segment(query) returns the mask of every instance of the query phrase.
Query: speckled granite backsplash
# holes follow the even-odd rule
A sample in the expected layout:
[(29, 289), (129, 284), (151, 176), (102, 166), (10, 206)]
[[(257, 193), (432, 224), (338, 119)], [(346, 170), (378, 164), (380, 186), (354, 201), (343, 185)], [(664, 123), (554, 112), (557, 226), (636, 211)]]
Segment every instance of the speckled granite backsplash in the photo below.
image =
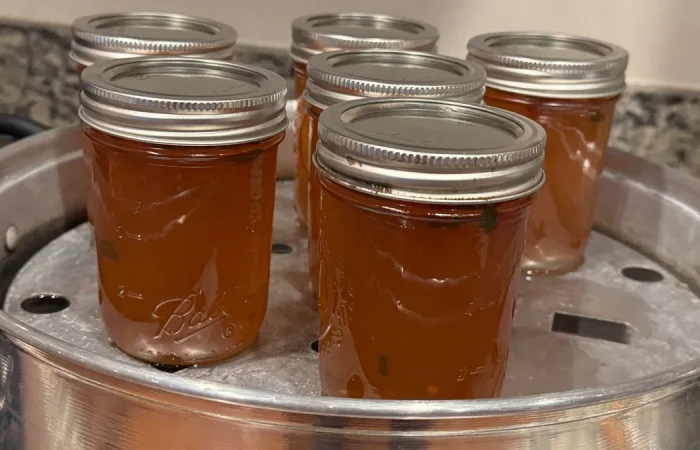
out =
[[(67, 26), (42, 25), (3, 21), (0, 25), (0, 112), (24, 115), (50, 126), (58, 126), (76, 121), (78, 78), (73, 71), (68, 55), (70, 44), (70, 34)], [(630, 88), (618, 104), (616, 119), (611, 138), (611, 147), (633, 152), (657, 162), (681, 169), (700, 176), (700, 92), (649, 91)], [(237, 57), (240, 61), (261, 65), (288, 77), (292, 74), (291, 63), (284, 51), (239, 46)]]

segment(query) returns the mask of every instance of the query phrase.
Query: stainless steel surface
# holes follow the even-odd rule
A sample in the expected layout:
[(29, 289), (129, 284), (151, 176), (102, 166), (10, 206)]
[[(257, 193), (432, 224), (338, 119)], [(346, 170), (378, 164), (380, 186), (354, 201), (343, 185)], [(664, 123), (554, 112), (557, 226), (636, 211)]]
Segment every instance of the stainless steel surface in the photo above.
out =
[(7, 250), (10, 251), (14, 250), (17, 244), (18, 234), (17, 230), (15, 226), (10, 225), (5, 232), (5, 237), (4, 244)]
[[(0, 448), (24, 450), (161, 449), (438, 449), (645, 449), (684, 450), (700, 448), (700, 360), (698, 356), (698, 335), (692, 332), (698, 301), (693, 292), (700, 280), (700, 254), (690, 250), (700, 232), (700, 183), (684, 175), (612, 150), (602, 182), (597, 226), (610, 236), (620, 236), (639, 251), (596, 233), (583, 270), (560, 278), (524, 280), (510, 372), (527, 366), (550, 377), (544, 380), (509, 379), (509, 394), (524, 386), (544, 386), (550, 394), (475, 401), (408, 402), (347, 400), (242, 388), (213, 368), (195, 368), (204, 380), (182, 371), (170, 375), (125, 359), (117, 353), (106, 353), (84, 344), (99, 335), (89, 325), (95, 318), (76, 300), (94, 295), (86, 228), (72, 228), (81, 219), (84, 190), (82, 155), (77, 149), (76, 128), (53, 131), (0, 150), (0, 231), (14, 224), (19, 232), (18, 247), (11, 253), (0, 246), (0, 286), (3, 290), (23, 264), (9, 297), (51, 288), (65, 290), (75, 305), (52, 317), (58, 323), (74, 308), (85, 327), (70, 336), (78, 345), (51, 336), (27, 324), (27, 315), (0, 314)], [(560, 317), (576, 315), (623, 324), (622, 332), (613, 333), (601, 322), (593, 328), (580, 321), (579, 334), (590, 335), (596, 329), (612, 341), (551, 332), (555, 311)], [(275, 255), (277, 269), (296, 265), (303, 254), (285, 216), (276, 220), (275, 240), (293, 245), (295, 252)], [(620, 274), (623, 268), (639, 265), (663, 274), (663, 280), (653, 282), (635, 281)], [(279, 311), (288, 318), (289, 333), (306, 323), (308, 307), (299, 300), (293, 310)], [(296, 272), (286, 280), (276, 280), (291, 297), (301, 298), (306, 289), (303, 276)], [(306, 365), (313, 367), (313, 353), (302, 347), (287, 348), (294, 360), (309, 356)], [(257, 351), (271, 356), (282, 351), (262, 335)], [(46, 266), (31, 284), (26, 278), (37, 268), (40, 257)], [(306, 371), (290, 382), (301, 391)], [(264, 364), (264, 358), (249, 357), (251, 364)], [(43, 328), (51, 333), (51, 320), (43, 319)], [(288, 204), (284, 194), (280, 202), (281, 212)], [(67, 252), (64, 245), (72, 240), (75, 247)], [(596, 385), (572, 391), (558, 390)], [(628, 270), (628, 276), (644, 279)], [(64, 336), (58, 326), (52, 332)]]
[(486, 78), (486, 73), (480, 65), (445, 56), (427, 53), (380, 49), (339, 51), (319, 54), (310, 59), (307, 66), (306, 101), (322, 109), (339, 102), (371, 97), (414, 97), (452, 100), (477, 103), (482, 100)]
[(231, 27), (218, 21), (171, 13), (112, 13), (87, 16), (76, 19), (71, 26), (73, 38), (70, 55), (73, 61), (83, 66), (89, 66), (97, 61), (148, 55), (198, 57), (212, 59), (230, 59), (237, 39), (237, 32)]
[(286, 81), (280, 76), (270, 71), (256, 67), (220, 61), (189, 58), (140, 57), (99, 62), (85, 69), (81, 77), (83, 85), (79, 115), (83, 122), (105, 133), (133, 140), (165, 145), (208, 146), (239, 144), (262, 140), (284, 131), (287, 127), (286, 100)]
[(532, 32), (502, 32), (485, 34), (473, 37), (469, 42), (467, 60), (483, 64), (488, 75), (487, 86), (510, 92), (549, 98), (592, 98), (616, 95), (622, 92), (625, 86), (625, 72), (628, 62), (628, 53), (622, 48), (616, 45), (588, 38), (559, 34), (552, 34)]
[(346, 49), (375, 48), (384, 48), (435, 52), (439, 33), (437, 29), (431, 25), (417, 21), (378, 14), (356, 13), (336, 13), (304, 16), (295, 19), (292, 24), (292, 44), (290, 54), (294, 61), (304, 64), (314, 55), (326, 51)]
[(546, 134), (539, 124), (522, 116), (487, 106), (442, 100), (394, 98), (357, 100), (331, 106), (320, 116), (318, 128), (319, 143), (312, 160), (319, 171), (339, 184), (374, 196), (426, 203), (480, 204), (505, 201), (532, 195), (545, 182), (542, 167)]

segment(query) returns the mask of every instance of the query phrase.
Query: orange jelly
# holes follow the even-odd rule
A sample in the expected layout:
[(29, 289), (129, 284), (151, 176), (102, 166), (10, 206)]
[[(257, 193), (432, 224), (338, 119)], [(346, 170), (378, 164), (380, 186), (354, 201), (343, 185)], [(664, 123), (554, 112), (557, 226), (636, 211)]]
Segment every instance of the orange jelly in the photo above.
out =
[[(228, 25), (212, 20), (171, 13), (109, 13), (82, 17), (75, 20), (71, 26), (72, 40), (70, 56), (77, 74), (80, 75), (85, 68), (99, 61), (147, 55), (152, 56), (169, 56), (200, 57), (212, 59), (231, 60), (237, 37), (236, 31)], [(87, 174), (86, 203), (88, 219), (92, 224), (92, 209), (91, 192), (93, 183), (92, 178), (92, 169), (89, 165), (90, 157), (83, 148)]]
[(593, 225), (599, 179), (604, 167), (604, 158), (613, 121), (615, 105), (624, 87), (624, 77), (628, 56), (624, 50), (614, 45), (585, 38), (531, 33), (495, 33), (474, 37), (469, 44), (469, 59), (484, 63), (488, 76), (485, 103), (521, 114), (539, 122), (548, 134), (545, 164), (547, 179), (532, 208), (523, 263), (523, 268), (530, 272), (548, 274), (566, 273), (577, 269), (584, 262), (584, 253)]
[[(292, 24), (292, 44), (290, 52), (295, 67), (295, 93), (299, 100), (296, 114), (303, 114), (305, 110), (302, 94), (306, 86), (307, 66), (310, 58), (321, 53), (343, 49), (361, 49), (376, 48), (435, 52), (439, 34), (437, 29), (430, 25), (416, 21), (378, 14), (352, 13), (310, 15), (297, 18)], [(310, 166), (309, 152), (300, 148), (308, 139), (308, 133), (300, 129), (303, 119), (297, 117), (295, 121), (296, 143), (295, 150), (297, 157), (295, 181), (295, 197), (298, 216), (303, 225), (307, 225), (308, 215), (308, 190)]]
[(83, 141), (93, 169), (93, 215), (99, 274), (99, 301), (107, 333), (123, 352), (148, 362), (169, 365), (185, 365), (217, 361), (238, 354), (254, 341), (267, 309), (277, 150), (286, 129), (286, 83), (281, 77), (263, 69), (210, 60), (178, 58), (134, 58), (97, 63), (83, 71), (83, 102), (80, 111), (84, 136)]
[(517, 286), (530, 206), (535, 194), (544, 181), (542, 167), (545, 133), (541, 126), (521, 116), (485, 106), (437, 100), (369, 99), (336, 104), (324, 110), (319, 119), (319, 145), (313, 159), (317, 171), (320, 266), (319, 302), (320, 312), (319, 346), (322, 387), (325, 395), (356, 398), (410, 399), (467, 399), (496, 397), (500, 392), (506, 368)]
[[(464, 102), (481, 102), (486, 75), (481, 66), (458, 59), (427, 53), (391, 50), (346, 50), (326, 53), (312, 57), (309, 62), (308, 88), (303, 99), (306, 106), (300, 115), (298, 140), (299, 164), (298, 172), (308, 176), (308, 192), (309, 270), (314, 299), (318, 292), (318, 187), (315, 180), (315, 169), (311, 161), (318, 139), (318, 118), (321, 111), (332, 104), (353, 99), (380, 97), (414, 97), (438, 99), (448, 99)], [(297, 198), (300, 203), (305, 191), (297, 190)], [(297, 178), (297, 188), (302, 184), (302, 177)]]
[(524, 264), (524, 268), (535, 272), (560, 273), (574, 270), (582, 264), (584, 253), (593, 225), (599, 178), (604, 168), (604, 159), (618, 96), (595, 99), (569, 100), (547, 99), (516, 95), (488, 88), (484, 100), (487, 104), (521, 114), (539, 122), (547, 131), (548, 141), (544, 168), (547, 175), (547, 181), (540, 191), (531, 211)]

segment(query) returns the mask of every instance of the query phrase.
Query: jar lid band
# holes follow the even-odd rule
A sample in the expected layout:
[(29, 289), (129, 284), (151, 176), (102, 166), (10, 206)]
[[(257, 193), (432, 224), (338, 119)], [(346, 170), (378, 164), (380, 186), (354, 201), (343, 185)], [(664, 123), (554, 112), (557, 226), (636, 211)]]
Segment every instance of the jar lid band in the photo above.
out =
[(410, 99), (365, 99), (332, 105), (320, 115), (315, 164), (319, 170), (343, 185), (375, 196), (427, 203), (481, 204), (506, 201), (530, 195), (537, 191), (544, 181), (543, 164), (546, 135), (544, 129), (534, 121), (510, 112), (487, 106), (442, 100)]
[(185, 58), (143, 57), (104, 61), (94, 64), (83, 71), (80, 116), (85, 123), (106, 133), (134, 140), (160, 144), (192, 146), (210, 146), (236, 144), (259, 141), (286, 130), (286, 82), (281, 76), (261, 68), (228, 62), (203, 59)]
[(434, 52), (439, 35), (437, 28), (422, 22), (379, 14), (353, 13), (336, 13), (304, 16), (292, 21), (292, 46), (290, 52), (292, 59), (299, 63), (306, 64), (311, 57), (322, 52), (345, 49), (380, 48)]
[(467, 59), (484, 65), (488, 76), (487, 86), (504, 91), (534, 96), (554, 98), (593, 98), (617, 95), (625, 89), (625, 73), (628, 62), (628, 53), (622, 48), (616, 45), (592, 39), (560, 34), (552, 34), (532, 32), (505, 32), (479, 35), (469, 40)]

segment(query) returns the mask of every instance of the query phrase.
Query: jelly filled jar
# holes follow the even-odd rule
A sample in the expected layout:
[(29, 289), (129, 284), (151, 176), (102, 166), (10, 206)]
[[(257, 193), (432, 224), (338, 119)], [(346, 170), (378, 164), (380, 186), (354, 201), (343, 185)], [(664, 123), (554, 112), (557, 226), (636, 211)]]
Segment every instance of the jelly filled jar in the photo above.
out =
[(484, 64), (488, 77), (484, 103), (521, 114), (537, 121), (545, 128), (548, 136), (545, 163), (547, 181), (539, 193), (532, 208), (523, 265), (528, 272), (547, 274), (566, 273), (577, 269), (583, 263), (585, 250), (593, 225), (599, 179), (602, 172), (616, 103), (625, 86), (625, 72), (628, 60), (627, 51), (615, 45), (590, 39), (563, 35), (532, 33), (494, 33), (475, 37), (468, 43), (468, 59)]
[(290, 52), (293, 61), (295, 77), (295, 96), (298, 97), (297, 112), (294, 129), (296, 134), (296, 151), (297, 163), (295, 189), (296, 206), (299, 218), (303, 224), (307, 224), (308, 206), (308, 197), (309, 161), (299, 151), (300, 140), (307, 139), (301, 132), (296, 132), (301, 126), (301, 113), (306, 109), (305, 100), (302, 96), (307, 82), (307, 65), (310, 58), (323, 52), (345, 49), (360, 49), (377, 48), (431, 52), (435, 52), (439, 34), (437, 28), (422, 22), (378, 14), (354, 13), (338, 13), (302, 16), (292, 22), (292, 44)]
[(123, 352), (145, 361), (167, 365), (184, 365), (217, 361), (235, 355), (254, 342), (267, 308), (277, 148), (287, 127), (285, 79), (267, 70), (231, 63), (204, 59), (148, 57), (99, 62), (85, 69), (82, 76), (83, 89), (79, 114), (82, 121), (83, 141), (94, 169), (94, 227), (99, 277), (99, 300), (104, 323), (111, 339)]
[[(140, 56), (172, 56), (195, 57), (230, 61), (237, 38), (237, 33), (232, 27), (216, 21), (173, 13), (110, 13), (87, 16), (76, 19), (71, 26), (72, 39), (70, 57), (78, 75), (87, 67), (99, 61)], [(92, 222), (92, 209), (90, 197), (92, 182), (92, 172), (88, 163), (90, 158), (85, 155), (87, 177), (86, 188), (86, 202), (88, 219)]]
[(319, 116), (319, 144), (313, 159), (321, 189), (319, 206), (320, 274), (319, 296), (320, 316), (319, 350), (321, 383), (325, 395), (356, 398), (414, 399), (467, 399), (497, 397), (505, 374), (517, 286), (530, 206), (545, 177), (542, 169), (545, 132), (537, 123), (514, 113), (485, 106), (441, 100), (396, 99), (364, 99), (332, 105)]
[[(309, 76), (305, 95), (306, 107), (300, 114), (300, 128), (297, 151), (305, 165), (304, 172), (309, 174), (308, 189), (309, 274), (315, 299), (318, 293), (318, 217), (319, 188), (311, 158), (315, 150), (318, 139), (317, 131), (319, 114), (330, 105), (354, 99), (378, 97), (388, 98), (392, 97), (450, 99), (455, 101), (480, 103), (483, 97), (486, 74), (480, 65), (449, 57), (429, 53), (395, 50), (349, 50), (330, 52), (317, 55), (309, 60)], [(297, 182), (301, 183), (302, 179), (298, 177)]]

